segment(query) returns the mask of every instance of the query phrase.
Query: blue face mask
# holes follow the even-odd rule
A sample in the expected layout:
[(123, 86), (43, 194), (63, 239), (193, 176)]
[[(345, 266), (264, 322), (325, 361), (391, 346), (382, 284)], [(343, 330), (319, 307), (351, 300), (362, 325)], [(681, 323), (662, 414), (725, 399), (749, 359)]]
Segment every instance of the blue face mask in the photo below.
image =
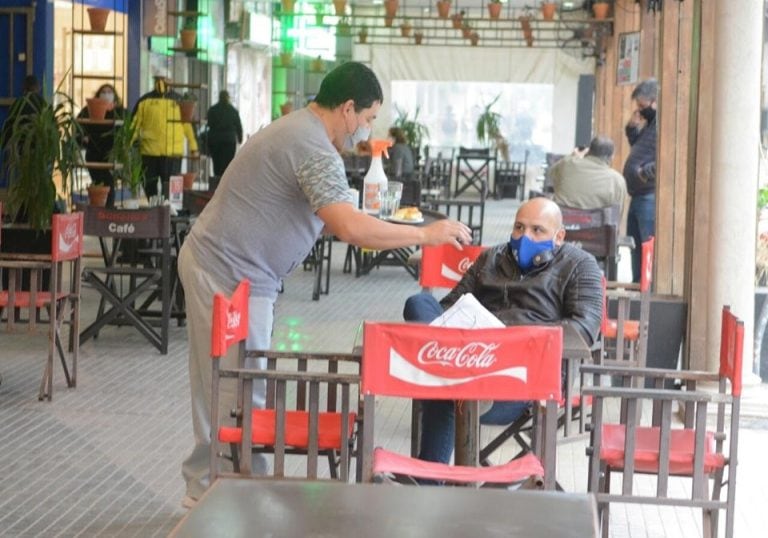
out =
[(555, 244), (553, 239), (538, 242), (531, 240), (528, 236), (524, 235), (517, 239), (511, 238), (508, 243), (509, 249), (516, 260), (521, 270), (525, 273), (537, 266), (541, 265), (551, 258), (551, 254), (555, 247)]

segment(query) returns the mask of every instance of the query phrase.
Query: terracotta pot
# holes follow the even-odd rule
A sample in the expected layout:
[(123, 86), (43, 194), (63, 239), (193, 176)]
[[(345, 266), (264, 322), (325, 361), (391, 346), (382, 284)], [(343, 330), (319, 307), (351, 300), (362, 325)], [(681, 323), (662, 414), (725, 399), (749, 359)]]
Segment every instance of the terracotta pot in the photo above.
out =
[(325, 65), (324, 61), (320, 58), (316, 58), (312, 60), (311, 65), (310, 67), (312, 72), (319, 73), (321, 73), (325, 71)]
[(415, 44), (418, 45), (422, 44), (423, 38), (424, 37), (423, 33), (420, 32), (416, 32), (414, 35)]
[(412, 27), (411, 25), (407, 23), (403, 23), (400, 28), (402, 38), (403, 37), (410, 37), (411, 33)]
[(385, 13), (388, 18), (394, 18), (398, 9), (399, 5), (399, 0), (384, 0)]
[(553, 21), (556, 11), (556, 3), (552, 2), (544, 2), (541, 6), (541, 10), (543, 19), (549, 21)]
[(448, 0), (439, 0), (436, 5), (437, 7), (439, 17), (445, 19), (449, 17), (450, 10), (451, 6), (451, 2)]
[(469, 39), (472, 32), (472, 30), (470, 26), (463, 26), (461, 30), (462, 32), (462, 37), (466, 39)]
[(333, 3), (336, 17), (337, 16), (342, 16), (344, 15), (346, 10), (347, 0), (333, 0)]
[(498, 3), (491, 3), (487, 4), (489, 15), (491, 19), (499, 19), (501, 14), (502, 4), (497, 2)]
[(360, 32), (359, 34), (358, 32), (359, 43), (363, 44), (367, 43), (367, 39), (368, 35), (367, 33)]
[(471, 45), (472, 46), (477, 46), (479, 42), (479, 34), (476, 32), (472, 32), (469, 37)]
[(293, 103), (291, 102), (286, 102), (280, 105), (281, 116), (282, 115), (286, 115), (292, 112), (293, 110)]
[(281, 8), (283, 13), (293, 13), (294, 9), (295, 0), (281, 0)]
[(284, 53), (280, 53), (280, 63), (283, 67), (287, 67), (291, 66), (292, 62), (293, 54), (289, 52), (282, 52)]
[(607, 18), (610, 6), (608, 3), (600, 2), (602, 3), (596, 3), (592, 5), (593, 12), (595, 17), (595, 19), (602, 20)]
[(112, 108), (112, 103), (100, 98), (87, 98), (86, 100), (87, 104), (89, 119), (98, 120), (105, 120), (106, 112)]
[(104, 8), (88, 8), (87, 11), (91, 30), (99, 32), (105, 32), (107, 21), (111, 10)]
[(452, 24), (453, 28), (456, 29), (461, 29), (463, 20), (463, 15), (460, 13), (455, 13), (455, 14), (451, 16)]
[(194, 182), (196, 181), (197, 176), (197, 172), (187, 172), (182, 174), (183, 178), (183, 186), (184, 190), (193, 190), (194, 186)]
[(180, 116), (181, 121), (186, 122), (190, 122), (194, 121), (194, 116), (196, 104), (196, 101), (185, 100), (179, 102)]
[(183, 29), (180, 33), (181, 49), (194, 49), (195, 47), (197, 31), (193, 29)]
[(394, 19), (394, 17), (392, 16), (385, 15), (385, 27), (392, 27)]
[(529, 16), (520, 16), (518, 19), (521, 24), (523, 32), (524, 38), (526, 42), (527, 47), (533, 47), (533, 34)]
[(97, 207), (105, 207), (106, 203), (111, 187), (104, 185), (91, 185), (87, 188), (88, 192), (89, 205)]

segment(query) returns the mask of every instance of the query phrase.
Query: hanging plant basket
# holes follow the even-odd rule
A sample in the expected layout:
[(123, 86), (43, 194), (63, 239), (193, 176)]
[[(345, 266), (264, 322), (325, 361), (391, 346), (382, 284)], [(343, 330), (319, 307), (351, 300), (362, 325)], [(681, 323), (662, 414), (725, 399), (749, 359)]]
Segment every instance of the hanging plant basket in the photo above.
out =
[(110, 12), (110, 10), (105, 8), (88, 8), (87, 10), (91, 31), (105, 32), (107, 23)]
[(399, 0), (384, 0), (384, 4), (386, 17), (390, 18), (394, 18), (398, 9), (399, 5)]
[(436, 3), (439, 18), (447, 19), (450, 13), (451, 1), (449, 0), (440, 0)]
[(408, 23), (406, 22), (401, 24), (400, 29), (402, 38), (403, 37), (410, 37), (412, 29), (412, 26)]
[(390, 15), (385, 15), (385, 27), (392, 27), (393, 25), (394, 17), (388, 16)]
[(282, 12), (288, 14), (293, 13), (294, 10), (295, 0), (281, 0), (281, 8)]
[(193, 122), (196, 105), (196, 101), (188, 100), (179, 101), (180, 117), (181, 121), (186, 122)]
[(471, 46), (477, 46), (479, 42), (479, 34), (476, 32), (472, 32), (469, 37)]
[(557, 4), (554, 2), (543, 2), (541, 6), (541, 10), (543, 19), (547, 21), (551, 21), (555, 19), (554, 18), (556, 11)]
[(595, 19), (602, 20), (607, 18), (610, 7), (609, 3), (602, 2), (598, 3), (593, 3), (592, 7)]
[(526, 42), (527, 47), (533, 47), (533, 34), (532, 27), (530, 21), (530, 17), (526, 16), (520, 16), (518, 19), (521, 24), (523, 31), (524, 38)]
[(347, 0), (333, 0), (334, 9), (335, 11), (335, 15), (340, 17), (345, 15)]
[(496, 20), (500, 18), (502, 8), (502, 4), (499, 2), (492, 2), (486, 5), (489, 13), (489, 18)]
[(107, 111), (112, 108), (112, 103), (100, 98), (86, 98), (89, 119), (96, 120), (101, 120), (105, 119)]
[(280, 54), (280, 65), (284, 67), (288, 67), (291, 66), (292, 62), (293, 54), (290, 52), (283, 52), (281, 53)]
[(180, 33), (181, 48), (189, 50), (194, 49), (196, 41), (197, 31), (193, 29), (183, 29)]
[(424, 36), (422, 32), (416, 32), (414, 35), (414, 40), (416, 45), (421, 45), (423, 41)]
[(451, 17), (452, 23), (452, 27), (455, 29), (460, 29), (462, 28), (463, 20), (463, 14), (464, 13), (460, 12), (458, 13), (454, 13)]

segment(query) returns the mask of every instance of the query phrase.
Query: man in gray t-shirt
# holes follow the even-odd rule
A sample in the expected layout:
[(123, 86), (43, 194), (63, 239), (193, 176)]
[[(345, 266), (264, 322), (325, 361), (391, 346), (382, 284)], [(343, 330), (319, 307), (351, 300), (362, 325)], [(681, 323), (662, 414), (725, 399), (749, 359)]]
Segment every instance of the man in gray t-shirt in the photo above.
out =
[[(323, 229), (350, 244), (380, 250), (416, 245), (449, 243), (458, 246), (471, 243), (471, 235), (466, 225), (447, 219), (423, 227), (407, 226), (388, 223), (360, 212), (353, 204), (339, 151), (344, 147), (369, 138), (371, 125), (383, 101), (381, 86), (370, 68), (357, 62), (348, 62), (331, 71), (324, 79), (314, 103), (276, 121), (250, 138), (230, 163), (215, 194), (195, 223), (179, 255), (179, 274), (185, 291), (189, 347), (189, 370), (195, 447), (181, 467), (187, 486), (183, 504), (190, 507), (208, 487), (208, 457), (210, 441), (210, 342), (213, 295), (218, 292), (230, 295), (240, 280), (248, 279), (251, 286), (248, 349), (266, 349), (270, 347), (274, 305), (281, 282), (308, 254)], [(219, 412), (225, 418), (234, 404), (235, 394), (221, 394)], [(264, 405), (264, 385), (254, 387), (254, 405)], [(252, 468), (257, 472), (265, 469), (263, 456), (255, 455)], [(233, 353), (224, 360), (231, 366), (236, 359)]]

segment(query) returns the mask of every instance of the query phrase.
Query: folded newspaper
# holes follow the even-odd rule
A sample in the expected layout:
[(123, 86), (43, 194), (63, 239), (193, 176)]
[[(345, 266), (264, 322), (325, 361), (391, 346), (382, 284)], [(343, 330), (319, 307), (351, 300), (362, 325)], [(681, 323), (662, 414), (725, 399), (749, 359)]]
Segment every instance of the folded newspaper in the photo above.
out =
[(440, 316), (430, 323), (431, 326), (458, 328), (502, 328), (506, 326), (493, 314), (489, 311), (470, 293), (465, 293), (455, 303)]

